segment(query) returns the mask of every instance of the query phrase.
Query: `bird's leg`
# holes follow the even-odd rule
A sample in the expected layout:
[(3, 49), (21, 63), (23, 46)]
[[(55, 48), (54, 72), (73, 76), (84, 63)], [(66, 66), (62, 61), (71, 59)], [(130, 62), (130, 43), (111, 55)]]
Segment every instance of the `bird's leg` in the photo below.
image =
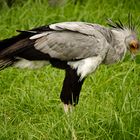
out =
[(69, 67), (66, 69), (66, 73), (65, 78), (64, 80), (62, 89), (60, 97), (62, 101), (64, 104), (64, 108), (65, 112), (70, 111), (68, 110), (72, 110), (72, 105), (76, 106), (74, 105), (78, 104), (79, 96), (81, 89), (84, 79), (83, 80), (79, 80), (80, 78), (80, 76), (78, 76), (76, 70)]

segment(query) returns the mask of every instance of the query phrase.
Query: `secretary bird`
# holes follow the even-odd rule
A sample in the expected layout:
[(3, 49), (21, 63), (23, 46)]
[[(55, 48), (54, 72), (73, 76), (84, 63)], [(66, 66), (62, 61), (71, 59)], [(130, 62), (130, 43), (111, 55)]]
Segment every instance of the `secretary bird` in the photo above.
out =
[(12, 66), (23, 68), (29, 68), (33, 69), (35, 68), (39, 68), (45, 65), (50, 64), (54, 67), (65, 70), (65, 77), (60, 97), (62, 102), (64, 103), (64, 110), (68, 111), (70, 107), (68, 106), (78, 104), (79, 97), (83, 82), (88, 75), (95, 71), (100, 64), (111, 64), (119, 61), (123, 59), (127, 51), (127, 50), (133, 55), (135, 55), (139, 48), (139, 42), (133, 25), (129, 23), (129, 27), (124, 26), (120, 20), (118, 22), (114, 22), (111, 20), (109, 20), (110, 27), (106, 27), (101, 25), (83, 22), (66, 22), (51, 24), (47, 26), (43, 26), (26, 31), (22, 31), (18, 30), (20, 33), (16, 36), (0, 41), (0, 68), (3, 69), (7, 67)]

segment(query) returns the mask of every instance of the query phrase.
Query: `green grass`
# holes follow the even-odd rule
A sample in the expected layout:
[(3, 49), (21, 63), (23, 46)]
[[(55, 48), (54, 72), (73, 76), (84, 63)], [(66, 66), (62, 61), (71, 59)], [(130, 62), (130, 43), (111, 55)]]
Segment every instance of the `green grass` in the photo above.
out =
[[(128, 61), (131, 59), (127, 58), (123, 63), (120, 63), (109, 66), (102, 66), (93, 74), (88, 77), (85, 82), (82, 89), (79, 104), (72, 112), (67, 115), (64, 113), (62, 104), (59, 98), (62, 84), (64, 76), (64, 72), (53, 68), (51, 66), (43, 68), (39, 70), (24, 70), (12, 68), (8, 68), (0, 72), (0, 140), (140, 140), (140, 73), (139, 57), (136, 62)], [(122, 2), (115, 0), (102, 0), (97, 1), (91, 0), (87, 0), (86, 3), (74, 5), (69, 1), (67, 5), (55, 8), (49, 7), (45, 1), (41, 0), (35, 1), (30, 0), (22, 6), (15, 6), (10, 9), (7, 6), (0, 10), (0, 40), (16, 34), (15, 30), (18, 29), (26, 30), (38, 26), (56, 22), (67, 21), (81, 21), (94, 22), (106, 25), (106, 21), (105, 20), (107, 17), (115, 19), (121, 18), (123, 22), (127, 22), (127, 16), (129, 12), (131, 12), (135, 21), (139, 18), (139, 12), (140, 2), (136, 0), (123, 0)]]

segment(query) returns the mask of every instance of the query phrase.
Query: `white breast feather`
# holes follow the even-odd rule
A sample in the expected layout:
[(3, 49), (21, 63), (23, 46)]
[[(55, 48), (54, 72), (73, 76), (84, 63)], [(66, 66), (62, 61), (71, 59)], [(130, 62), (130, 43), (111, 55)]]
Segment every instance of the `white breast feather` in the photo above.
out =
[(77, 69), (77, 73), (80, 77), (80, 81), (81, 80), (89, 74), (96, 70), (96, 69), (101, 62), (102, 62), (102, 58), (98, 56), (96, 57), (92, 57), (84, 59), (79, 61), (77, 61), (73, 62), (75, 61), (71, 62), (73, 61), (68, 62), (68, 66), (69, 64), (73, 69)]

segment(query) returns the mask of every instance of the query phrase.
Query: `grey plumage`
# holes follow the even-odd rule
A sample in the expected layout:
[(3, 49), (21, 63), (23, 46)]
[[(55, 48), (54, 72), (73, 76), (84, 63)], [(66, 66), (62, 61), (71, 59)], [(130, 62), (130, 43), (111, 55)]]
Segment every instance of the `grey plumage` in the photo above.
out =
[[(100, 53), (103, 48), (104, 47), (102, 43), (106, 41), (104, 38), (101, 38), (91, 35), (93, 36), (83, 34), (76, 32), (65, 31), (61, 32), (53, 32), (48, 35), (36, 40), (35, 43), (35, 48), (43, 52), (44, 53), (48, 53), (51, 57), (60, 59), (61, 60), (68, 61), (73, 60), (77, 60), (94, 56), (96, 56)], [(103, 42), (98, 41), (98, 39), (101, 39), (102, 41)], [(93, 46), (94, 43), (94, 48)], [(83, 50), (85, 51), (82, 51)]]
[(106, 57), (106, 58), (103, 63), (113, 63), (121, 59), (125, 55), (127, 48), (125, 40), (125, 38), (131, 36), (132, 32), (133, 32), (134, 35), (134, 32), (130, 30), (126, 28), (123, 29), (122, 26), (119, 30), (119, 28), (115, 29), (108, 28), (97, 24), (93, 24), (80, 22), (66, 22), (62, 23), (59, 23), (50, 25), (50, 28), (55, 30), (56, 31), (52, 31), (45, 34), (41, 37), (37, 35), (36, 35), (30, 38), (32, 39), (36, 39), (35, 44), (35, 48), (43, 52), (44, 53), (48, 53), (51, 57), (66, 61), (77, 60), (95, 56), (102, 55), (103, 59)]
[(53, 66), (61, 69), (65, 69), (66, 73), (61, 94), (61, 100), (66, 104), (77, 104), (78, 102), (80, 92), (84, 79), (91, 73), (95, 71), (100, 64), (110, 64), (114, 63), (123, 59), (128, 49), (133, 55), (138, 51), (139, 47), (139, 41), (135, 32), (132, 28), (128, 28), (123, 25), (121, 21), (117, 22), (110, 21), (110, 27), (106, 27), (101, 25), (83, 22), (66, 22), (53, 24), (46, 26), (44, 26), (27, 31), (20, 31), (21, 33), (17, 36), (0, 42), (0, 46), (3, 46), (0, 49), (0, 66), (1, 68), (12, 65), (13, 66), (25, 68), (28, 67), (34, 68), (38, 68), (48, 64), (48, 62)]

